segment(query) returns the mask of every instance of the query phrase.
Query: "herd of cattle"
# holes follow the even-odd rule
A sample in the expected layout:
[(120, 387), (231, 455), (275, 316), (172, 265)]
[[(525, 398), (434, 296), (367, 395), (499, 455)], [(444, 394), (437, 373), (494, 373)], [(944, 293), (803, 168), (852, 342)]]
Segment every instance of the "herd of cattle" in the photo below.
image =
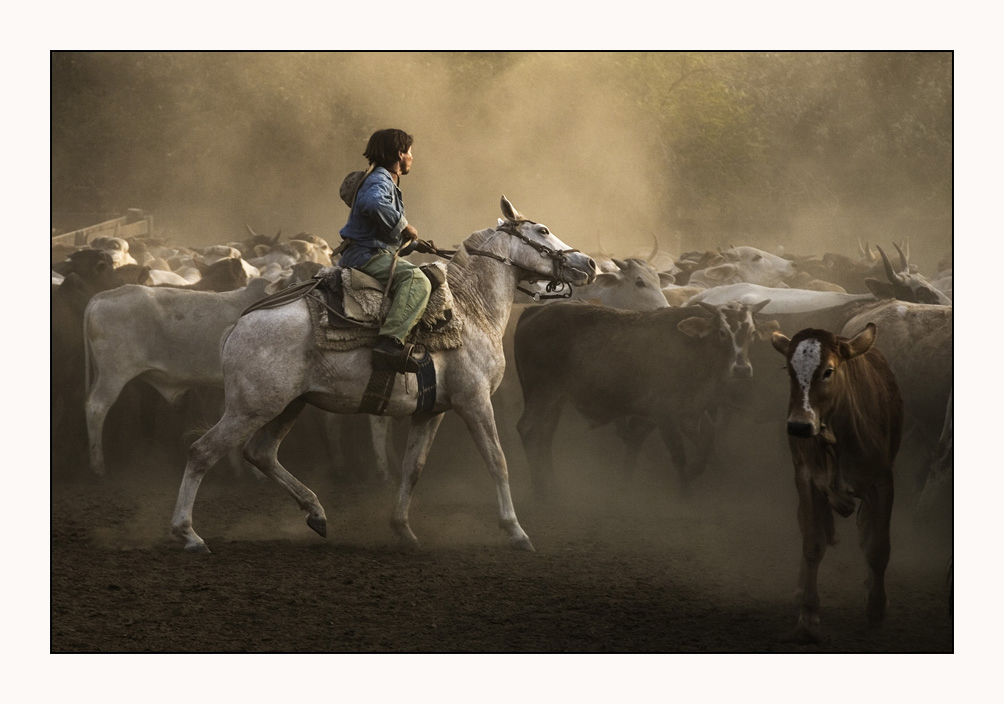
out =
[[(921, 511), (944, 501), (952, 470), (952, 265), (949, 253), (929, 279), (910, 264), (908, 245), (894, 244), (895, 256), (860, 243), (857, 259), (840, 254), (778, 255), (745, 245), (672, 257), (661, 251), (621, 259), (598, 255), (596, 281), (573, 290), (570, 301), (533, 303), (526, 297), (511, 318), (505, 346), (511, 367), (495, 400), (521, 386), (523, 411), (517, 425), (537, 492), (552, 491), (553, 439), (562, 405), (569, 402), (592, 426), (613, 423), (625, 445), (624, 476), (634, 470), (643, 441), (657, 429), (684, 485), (696, 480), (713, 455), (716, 441), (736, 417), (772, 418), (787, 426), (800, 498), (799, 518), (804, 544), (800, 630), (811, 635), (819, 618), (814, 572), (833, 533), (832, 510), (847, 516), (860, 498), (859, 527), (869, 567), (869, 619), (880, 621), (886, 607), (882, 576), (888, 556), (888, 520), (892, 499), (892, 465), (902, 436), (921, 446), (922, 466), (906, 473), (919, 481)], [(52, 464), (105, 471), (104, 422), (128, 383), (140, 379), (174, 404), (190, 391), (222, 385), (220, 338), (250, 304), (332, 266), (332, 248), (321, 238), (303, 233), (286, 241), (249, 231), (248, 240), (204, 248), (179, 247), (159, 238), (101, 238), (83, 247), (52, 247)], [(778, 365), (777, 351), (784, 354), (791, 384), (766, 383), (758, 370)], [(386, 424), (372, 423), (379, 471), (387, 475)]]

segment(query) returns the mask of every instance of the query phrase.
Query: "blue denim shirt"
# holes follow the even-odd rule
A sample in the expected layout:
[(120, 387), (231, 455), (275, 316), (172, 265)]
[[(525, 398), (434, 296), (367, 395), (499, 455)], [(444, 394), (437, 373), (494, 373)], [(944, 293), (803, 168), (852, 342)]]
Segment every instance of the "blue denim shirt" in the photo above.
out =
[(339, 266), (356, 267), (363, 265), (380, 249), (395, 253), (402, 244), (402, 232), (407, 224), (401, 191), (395, 183), (389, 171), (378, 165), (358, 190), (348, 221), (340, 231), (341, 238), (350, 241), (339, 260)]

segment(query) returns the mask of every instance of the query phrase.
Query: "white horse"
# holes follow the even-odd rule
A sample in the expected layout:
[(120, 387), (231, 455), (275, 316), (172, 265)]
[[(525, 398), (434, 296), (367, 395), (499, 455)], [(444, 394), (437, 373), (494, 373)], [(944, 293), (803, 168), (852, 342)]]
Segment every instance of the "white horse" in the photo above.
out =
[[(412, 416), (397, 502), (390, 522), (403, 548), (416, 549), (419, 543), (409, 525), (408, 514), (412, 494), (445, 411), (453, 409), (462, 417), (495, 482), (500, 527), (507, 533), (511, 548), (533, 551), (533, 545), (517, 520), (510, 492), (507, 466), (495, 425), (491, 396), (502, 380), (505, 366), (502, 340), (517, 287), (521, 281), (552, 280), (580, 286), (595, 280), (596, 265), (588, 256), (568, 248), (544, 226), (524, 218), (503, 195), (500, 203), (505, 220), (499, 219), (497, 227), (473, 233), (447, 265), (447, 278), (453, 297), (454, 316), (464, 321), (461, 346), (431, 353), (437, 381), (435, 405), (431, 411), (416, 415), (418, 388), (414, 373), (397, 377), (385, 413), (391, 416)], [(371, 349), (367, 346), (348, 351), (332, 351), (316, 348), (308, 304), (302, 299), (281, 307), (255, 310), (241, 317), (221, 347), (226, 409), (219, 422), (191, 446), (172, 521), (172, 534), (185, 540), (186, 551), (210, 552), (204, 541), (193, 529), (192, 512), (197, 490), (207, 470), (232, 448), (244, 443), (243, 457), (286, 489), (307, 513), (306, 524), (324, 538), (326, 534), (326, 515), (315, 494), (279, 464), (277, 457), (278, 446), (307, 402), (332, 413), (357, 413), (371, 373)]]

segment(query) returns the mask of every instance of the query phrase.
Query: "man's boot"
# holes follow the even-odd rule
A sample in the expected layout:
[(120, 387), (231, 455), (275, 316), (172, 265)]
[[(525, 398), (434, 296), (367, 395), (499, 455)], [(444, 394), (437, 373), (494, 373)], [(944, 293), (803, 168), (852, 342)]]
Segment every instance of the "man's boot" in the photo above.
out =
[(393, 338), (385, 336), (380, 336), (372, 353), (372, 368), (377, 371), (390, 371), (400, 373), (411, 372), (416, 373), (420, 370), (418, 362), (409, 355), (414, 345), (403, 345)]

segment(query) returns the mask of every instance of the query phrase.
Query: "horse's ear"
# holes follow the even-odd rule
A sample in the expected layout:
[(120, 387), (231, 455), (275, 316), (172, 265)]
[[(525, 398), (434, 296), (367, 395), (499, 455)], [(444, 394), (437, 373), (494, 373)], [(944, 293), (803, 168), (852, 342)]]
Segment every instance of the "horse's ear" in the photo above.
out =
[(518, 221), (523, 219), (520, 214), (503, 194), (501, 197), (501, 209), (506, 219), (512, 221)]

